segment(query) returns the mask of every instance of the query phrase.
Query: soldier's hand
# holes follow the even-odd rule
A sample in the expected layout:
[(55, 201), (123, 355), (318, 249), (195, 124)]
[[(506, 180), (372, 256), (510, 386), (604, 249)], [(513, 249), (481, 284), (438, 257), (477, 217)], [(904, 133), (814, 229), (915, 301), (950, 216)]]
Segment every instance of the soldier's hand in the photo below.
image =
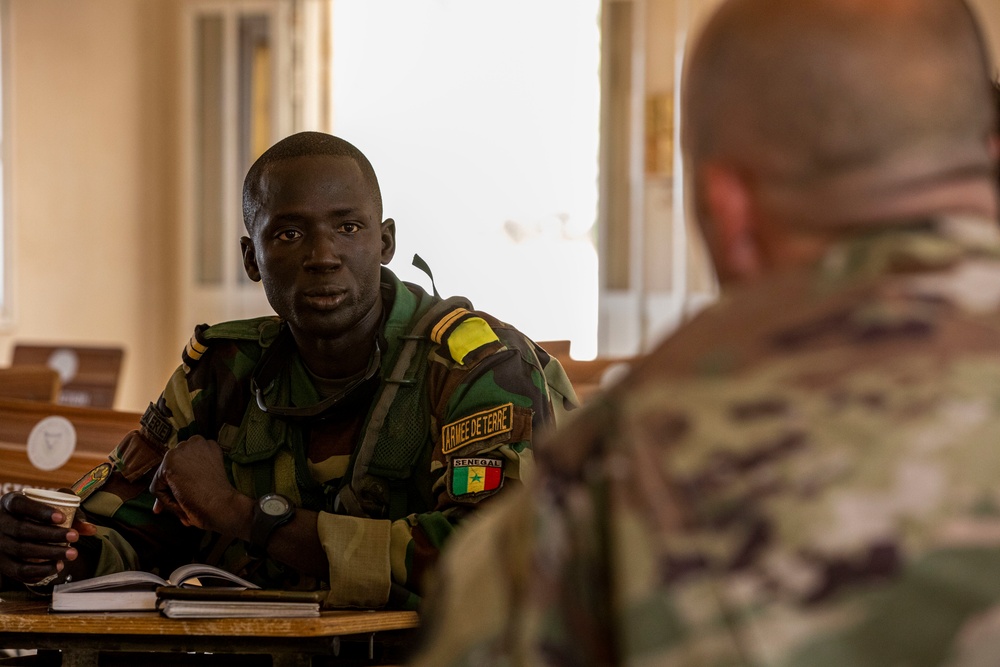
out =
[(75, 521), (70, 529), (57, 526), (64, 518), (61, 512), (29, 498), (18, 492), (11, 492), (0, 497), (0, 575), (28, 584), (38, 582), (64, 569), (67, 561), (75, 560), (79, 552), (71, 545), (82, 536), (96, 533), (96, 527), (84, 521)]
[(238, 492), (231, 484), (226, 474), (222, 452), (217, 442), (195, 435), (167, 452), (155, 473), (149, 489), (156, 499), (153, 510), (157, 513), (167, 510), (174, 513), (183, 524), (234, 536), (241, 536), (252, 511), (252, 500)]

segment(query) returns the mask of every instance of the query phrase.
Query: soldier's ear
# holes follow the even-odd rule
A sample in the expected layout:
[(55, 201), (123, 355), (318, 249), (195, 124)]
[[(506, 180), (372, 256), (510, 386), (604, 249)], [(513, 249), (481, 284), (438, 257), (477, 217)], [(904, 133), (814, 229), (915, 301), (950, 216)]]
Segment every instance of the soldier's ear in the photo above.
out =
[(244, 268), (247, 275), (253, 282), (260, 282), (261, 278), (261, 274), (257, 263), (253, 241), (248, 236), (243, 236), (240, 240)]
[(395, 224), (393, 218), (388, 218), (380, 224), (380, 232), (382, 244), (381, 259), (381, 264), (386, 265), (390, 262), (394, 255), (395, 249)]
[(758, 275), (762, 268), (762, 256), (758, 241), (753, 193), (749, 186), (737, 171), (724, 165), (708, 164), (700, 166), (697, 184), (702, 224), (706, 231), (707, 239), (719, 278), (723, 282), (750, 279)]

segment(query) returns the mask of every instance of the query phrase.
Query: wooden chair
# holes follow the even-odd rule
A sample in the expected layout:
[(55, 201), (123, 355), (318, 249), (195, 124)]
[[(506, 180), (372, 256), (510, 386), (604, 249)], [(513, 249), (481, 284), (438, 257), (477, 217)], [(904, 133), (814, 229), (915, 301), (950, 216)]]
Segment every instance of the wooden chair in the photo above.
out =
[(562, 361), (570, 357), (570, 353), (571, 341), (567, 340), (551, 340), (549, 341), (536, 341), (536, 343), (551, 355)]
[(559, 359), (581, 402), (586, 404), (587, 400), (608, 383), (614, 381), (619, 374), (627, 371), (633, 358), (598, 358), (591, 360)]
[(6, 493), (27, 486), (58, 488), (70, 486), (82, 476), (107, 459), (108, 455), (127, 433), (138, 427), (141, 414), (103, 409), (83, 408), (16, 399), (0, 399), (0, 492)]
[(25, 365), (0, 368), (0, 398), (14, 398), (47, 402), (55, 402), (60, 392), (61, 384), (58, 373), (54, 370), (43, 365)]
[(550, 341), (537, 341), (538, 345), (558, 359), (577, 393), (578, 398), (584, 403), (604, 385), (614, 380), (618, 374), (626, 372), (633, 358), (629, 357), (607, 357), (590, 360), (583, 360), (573, 359), (570, 355), (571, 340), (552, 340)]
[(64, 405), (83, 406), (99, 408), (113, 408), (124, 352), (120, 347), (95, 347), (68, 345), (31, 344), (17, 344), (14, 348), (11, 366), (30, 365), (47, 366), (56, 370), (63, 383), (56, 402)]

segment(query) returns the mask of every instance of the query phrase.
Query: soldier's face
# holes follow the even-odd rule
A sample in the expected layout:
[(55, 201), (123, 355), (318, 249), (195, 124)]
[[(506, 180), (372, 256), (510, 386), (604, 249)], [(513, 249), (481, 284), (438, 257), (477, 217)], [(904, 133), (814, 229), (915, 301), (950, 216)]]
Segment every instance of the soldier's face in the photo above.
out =
[(383, 223), (360, 169), (351, 158), (337, 156), (305, 156), (275, 162), (261, 177), (262, 203), (254, 222), (252, 237), (243, 239), (244, 264), (249, 278), (262, 282), (268, 300), (275, 312), (288, 321), (296, 337), (337, 338), (351, 331), (360, 323), (381, 317), (380, 265), (389, 262), (394, 252), (394, 223), (390, 219)]

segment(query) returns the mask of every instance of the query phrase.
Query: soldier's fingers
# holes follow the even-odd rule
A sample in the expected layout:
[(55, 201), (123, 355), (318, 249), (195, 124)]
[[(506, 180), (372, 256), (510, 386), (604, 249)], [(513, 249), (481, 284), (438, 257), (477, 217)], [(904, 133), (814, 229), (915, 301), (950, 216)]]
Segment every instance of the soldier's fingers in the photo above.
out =
[(166, 493), (156, 494), (153, 510), (157, 514), (162, 513), (165, 509), (178, 516), (184, 523), (187, 519), (187, 514), (180, 505), (169, 492)]
[(64, 544), (52, 544), (24, 542), (5, 541), (3, 545), (3, 557), (11, 561), (37, 563), (54, 563), (61, 560), (67, 560), (71, 550), (74, 560), (77, 555), (77, 550)]
[(79, 538), (79, 536), (88, 536), (97, 534), (98, 530), (95, 524), (88, 522), (75, 520), (72, 526), (72, 531), (76, 531), (77, 535), (76, 539), (71, 537), (72, 533), (67, 534), (67, 541), (72, 542)]
[(29, 562), (23, 561), (10, 561), (4, 568), (4, 573), (8, 576), (28, 584), (36, 583), (56, 574), (64, 569), (64, 564), (60, 561)]
[(64, 543), (68, 541), (67, 536), (69, 529), (54, 525), (48, 525), (31, 521), (17, 520), (7, 517), (8, 520), (0, 521), (0, 533), (3, 537), (4, 547), (7, 543), (18, 544), (22, 543), (53, 544)]
[(9, 514), (16, 517), (27, 519), (41, 523), (52, 523), (55, 510), (49, 506), (31, 499), (19, 492), (12, 492), (4, 495), (0, 500), (0, 507)]

